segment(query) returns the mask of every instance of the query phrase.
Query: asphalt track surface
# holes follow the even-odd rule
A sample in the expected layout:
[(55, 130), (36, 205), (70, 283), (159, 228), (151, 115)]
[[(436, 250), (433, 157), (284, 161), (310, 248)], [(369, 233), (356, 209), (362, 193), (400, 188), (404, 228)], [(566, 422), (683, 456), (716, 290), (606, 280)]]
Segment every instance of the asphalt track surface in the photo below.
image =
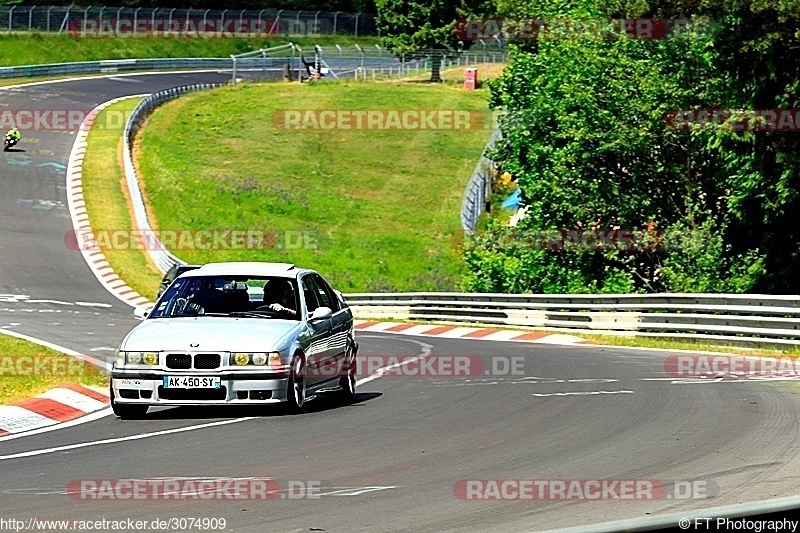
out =
[[(666, 352), (580, 346), (569, 347), (360, 333), (361, 356), (478, 356), (488, 369), (516, 359), (518, 372), (463, 377), (387, 375), (360, 385), (357, 403), (342, 406), (321, 397), (312, 401), (303, 415), (289, 415), (278, 409), (223, 409), (181, 408), (152, 410), (145, 420), (122, 422), (111, 416), (75, 426), (0, 442), (0, 518), (76, 520), (144, 520), (180, 518), (225, 518), (227, 531), (533, 531), (679, 512), (796, 494), (800, 440), (800, 389), (794, 381), (672, 379), (665, 370)], [(75, 132), (27, 132), (19, 152), (4, 153), (0, 166), (0, 326), (106, 359), (134, 323), (130, 309), (105, 291), (89, 270), (80, 254), (65, 247), (64, 236), (71, 226), (66, 207), (64, 170)], [(488, 479), (585, 480), (653, 480), (664, 483), (703, 482), (706, 497), (624, 501), (589, 500), (481, 501), (459, 499), (459, 481)], [(272, 478), (279, 489), (273, 499), (83, 500), (71, 488), (80, 480), (191, 477)], [(89, 109), (114, 97), (152, 92), (165, 87), (226, 79), (227, 73), (143, 75), (39, 85), (0, 92), (0, 105), (9, 108)], [(297, 498), (302, 483), (313, 498)]]

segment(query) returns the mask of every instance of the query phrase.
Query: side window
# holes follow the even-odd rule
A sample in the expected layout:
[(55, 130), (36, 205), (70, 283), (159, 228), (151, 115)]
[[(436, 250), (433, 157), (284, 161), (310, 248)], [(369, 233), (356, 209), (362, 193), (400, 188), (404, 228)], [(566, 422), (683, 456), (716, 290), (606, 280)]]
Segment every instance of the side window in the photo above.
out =
[(309, 314), (315, 310), (320, 306), (317, 299), (316, 292), (316, 287), (311, 278), (311, 276), (305, 276), (301, 281), (301, 285), (303, 292), (303, 297)]
[(312, 275), (313, 278), (316, 283), (318, 298), (323, 306), (329, 307), (334, 313), (340, 309), (339, 299), (333, 290), (320, 275)]

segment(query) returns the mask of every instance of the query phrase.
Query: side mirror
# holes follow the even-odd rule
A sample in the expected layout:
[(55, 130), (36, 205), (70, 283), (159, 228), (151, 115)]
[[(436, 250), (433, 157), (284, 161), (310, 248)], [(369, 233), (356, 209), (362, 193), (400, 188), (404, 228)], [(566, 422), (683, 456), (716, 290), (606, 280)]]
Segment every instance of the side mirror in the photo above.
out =
[(139, 306), (134, 309), (133, 313), (134, 317), (138, 319), (138, 320), (142, 320), (146, 319), (153, 309), (152, 306)]
[(332, 310), (328, 307), (319, 307), (311, 313), (309, 317), (309, 321), (313, 321), (322, 320), (332, 317)]

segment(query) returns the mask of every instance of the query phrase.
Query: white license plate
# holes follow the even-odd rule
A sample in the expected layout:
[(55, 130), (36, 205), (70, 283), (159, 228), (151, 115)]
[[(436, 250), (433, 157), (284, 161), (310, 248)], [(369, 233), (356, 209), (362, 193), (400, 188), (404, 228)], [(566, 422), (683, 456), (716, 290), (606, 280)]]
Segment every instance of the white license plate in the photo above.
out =
[(192, 389), (197, 388), (220, 388), (221, 383), (219, 377), (205, 377), (183, 376), (163, 376), (163, 387), (166, 388)]

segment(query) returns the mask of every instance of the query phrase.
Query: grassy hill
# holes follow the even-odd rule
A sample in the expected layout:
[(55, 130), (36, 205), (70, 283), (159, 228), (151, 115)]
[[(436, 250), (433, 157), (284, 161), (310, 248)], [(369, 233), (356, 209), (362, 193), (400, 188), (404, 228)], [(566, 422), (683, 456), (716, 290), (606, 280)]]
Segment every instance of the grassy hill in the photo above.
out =
[(410, 129), (283, 129), (272, 122), (289, 111), (314, 110), (456, 110), (481, 112), (486, 109), (486, 90), (466, 91), (457, 86), (416, 83), (374, 83), (340, 82), (309, 84), (285, 83), (245, 84), (187, 96), (157, 109), (137, 143), (137, 160), (155, 227), (164, 230), (255, 230), (276, 236), (268, 249), (234, 249), (197, 250), (185, 245), (173, 251), (184, 260), (201, 263), (225, 260), (288, 261), (318, 269), (342, 291), (454, 290), (461, 276), (461, 263), (452, 243), (460, 228), (459, 210), (464, 187), (491, 131), (486, 127), (430, 130)]

